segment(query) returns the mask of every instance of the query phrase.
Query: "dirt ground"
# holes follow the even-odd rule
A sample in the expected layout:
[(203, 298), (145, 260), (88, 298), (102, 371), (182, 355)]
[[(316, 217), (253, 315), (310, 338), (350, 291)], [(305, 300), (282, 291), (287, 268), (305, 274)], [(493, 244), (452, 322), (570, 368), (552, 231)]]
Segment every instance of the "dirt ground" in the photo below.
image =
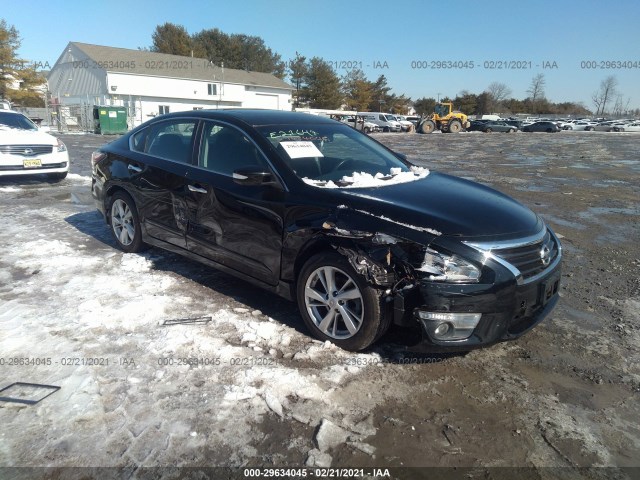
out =
[[(354, 355), (310, 339), (293, 304), (173, 254), (155, 249), (138, 256), (117, 251), (107, 228), (95, 210), (90, 193), (90, 153), (106, 139), (95, 135), (63, 135), (72, 157), (72, 174), (60, 184), (40, 180), (0, 179), (0, 241), (4, 245), (0, 261), (0, 389), (19, 381), (61, 387), (34, 405), (0, 401), (0, 467), (30, 466), (189, 467), (215, 466), (292, 467), (472, 467), (528, 467), (539, 478), (556, 478), (558, 466), (570, 473), (579, 467), (640, 467), (640, 142), (640, 135), (591, 132), (564, 132), (557, 134), (375, 134), (375, 138), (428, 168), (476, 180), (509, 194), (539, 213), (562, 238), (564, 252), (561, 300), (549, 318), (521, 339), (462, 355), (445, 356), (409, 355), (400, 348), (405, 332), (393, 329), (372, 352)], [(638, 469), (627, 472), (598, 469), (581, 472), (586, 476), (638, 475)], [(468, 478), (496, 478), (494, 474), (472, 474)], [(41, 398), (45, 390), (22, 393)], [(167, 326), (163, 321), (191, 319)], [(14, 387), (0, 396), (19, 393)]]

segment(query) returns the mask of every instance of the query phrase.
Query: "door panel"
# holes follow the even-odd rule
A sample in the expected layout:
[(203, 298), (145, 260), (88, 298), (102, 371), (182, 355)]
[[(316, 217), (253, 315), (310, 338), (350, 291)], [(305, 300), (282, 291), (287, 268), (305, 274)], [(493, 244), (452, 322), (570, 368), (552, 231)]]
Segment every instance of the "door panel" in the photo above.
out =
[(132, 149), (136, 151), (144, 166), (141, 172), (132, 171), (132, 181), (143, 203), (139, 205), (141, 220), (148, 235), (181, 247), (186, 248), (186, 236), (188, 221), (184, 194), (187, 183), (186, 175), (188, 167), (192, 164), (196, 129), (198, 122), (194, 120), (175, 119), (157, 124), (136, 134), (132, 140)]
[(272, 285), (278, 282), (280, 274), (280, 262), (282, 243), (282, 231), (283, 191), (273, 186), (245, 186), (236, 184), (231, 175), (234, 169), (249, 166), (269, 170), (269, 166), (258, 149), (247, 137), (234, 127), (207, 121), (203, 129), (199, 161), (201, 167), (191, 167), (188, 177), (189, 181), (185, 194), (189, 224), (187, 236), (187, 246), (189, 250)]

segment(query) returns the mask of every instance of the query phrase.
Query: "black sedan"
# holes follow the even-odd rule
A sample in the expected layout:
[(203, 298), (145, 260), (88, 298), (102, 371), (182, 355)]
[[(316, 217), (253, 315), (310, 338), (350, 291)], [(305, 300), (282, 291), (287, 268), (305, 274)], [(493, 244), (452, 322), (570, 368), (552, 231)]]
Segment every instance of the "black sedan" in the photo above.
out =
[(524, 126), (522, 129), (523, 132), (540, 132), (553, 133), (558, 132), (561, 130), (556, 123), (548, 121), (541, 121), (528, 125)]
[(420, 329), (412, 349), (434, 351), (467, 350), (520, 336), (542, 320), (557, 302), (562, 252), (558, 239), (536, 214), (509, 197), (480, 184), (417, 167), (373, 139), (339, 122), (301, 113), (237, 109), (175, 113), (157, 117), (92, 154), (92, 194), (120, 249), (135, 253), (150, 245), (174, 251), (232, 274), (298, 303), (302, 318), (313, 335), (349, 350), (364, 350), (379, 339), (392, 323)]
[(480, 125), (478, 129), (479, 130), (486, 133), (497, 132), (502, 132), (511, 133), (516, 132), (517, 128), (514, 126), (501, 121), (488, 121)]

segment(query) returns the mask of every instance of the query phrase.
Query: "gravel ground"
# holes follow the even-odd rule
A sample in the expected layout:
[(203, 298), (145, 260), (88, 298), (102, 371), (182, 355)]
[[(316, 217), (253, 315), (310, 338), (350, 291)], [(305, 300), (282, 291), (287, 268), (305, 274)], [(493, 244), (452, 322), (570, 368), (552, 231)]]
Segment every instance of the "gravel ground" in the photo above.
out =
[[(58, 185), (41, 179), (0, 179), (2, 255), (0, 259), (0, 389), (19, 381), (61, 387), (35, 405), (0, 402), (0, 466), (168, 466), (531, 467), (540, 479), (554, 472), (544, 467), (640, 467), (640, 352), (640, 205), (640, 135), (590, 132), (563, 132), (559, 134), (376, 134), (376, 138), (420, 165), (483, 182), (514, 197), (537, 212), (561, 235), (565, 252), (560, 303), (548, 319), (521, 339), (464, 355), (444, 356), (410, 356), (399, 347), (405, 332), (393, 329), (373, 351), (354, 355), (308, 338), (295, 306), (238, 280), (157, 248), (142, 255), (128, 255), (116, 250), (107, 228), (95, 210), (90, 196), (90, 152), (109, 138), (91, 135), (63, 135), (72, 157), (72, 174)], [(1, 394), (23, 395), (36, 399), (52, 391), (18, 391), (15, 387)], [(166, 320), (204, 318), (197, 322), (163, 326)], [(611, 470), (589, 471), (588, 476), (608, 476)]]

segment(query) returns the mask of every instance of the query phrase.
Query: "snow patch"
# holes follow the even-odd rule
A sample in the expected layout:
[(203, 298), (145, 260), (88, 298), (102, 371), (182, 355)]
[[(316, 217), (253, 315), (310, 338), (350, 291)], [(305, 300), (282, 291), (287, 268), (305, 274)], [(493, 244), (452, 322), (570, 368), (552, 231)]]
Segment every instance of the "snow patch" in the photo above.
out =
[(402, 171), (401, 168), (391, 168), (390, 173), (386, 174), (379, 172), (374, 175), (364, 172), (355, 172), (351, 175), (344, 175), (337, 183), (347, 183), (344, 187), (338, 186), (334, 181), (315, 180), (305, 177), (302, 180), (306, 183), (313, 186), (321, 188), (364, 188), (385, 186), (415, 181), (424, 178), (430, 173), (428, 169), (421, 167), (412, 166), (409, 171)]
[(91, 183), (91, 177), (89, 176), (85, 176), (77, 174), (71, 173), (67, 174), (67, 179), (89, 184)]

